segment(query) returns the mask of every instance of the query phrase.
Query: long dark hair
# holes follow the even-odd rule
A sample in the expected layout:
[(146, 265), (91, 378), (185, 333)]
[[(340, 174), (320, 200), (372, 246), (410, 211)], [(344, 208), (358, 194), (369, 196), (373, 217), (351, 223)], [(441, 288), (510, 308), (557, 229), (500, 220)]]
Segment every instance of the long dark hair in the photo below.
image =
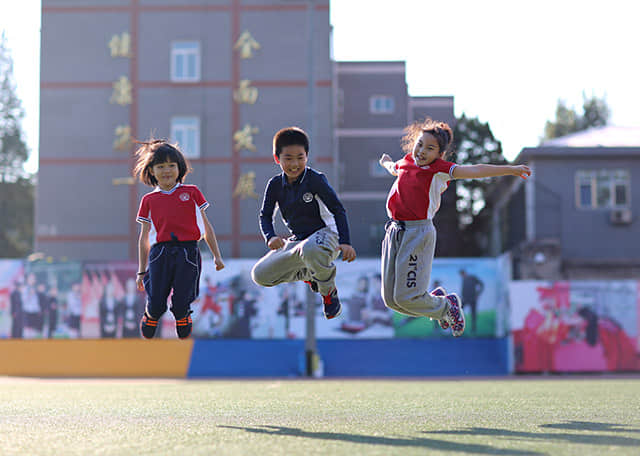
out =
[(159, 163), (173, 162), (178, 164), (179, 172), (177, 182), (182, 183), (184, 178), (191, 170), (189, 163), (177, 146), (170, 144), (167, 140), (159, 139), (150, 139), (147, 141), (135, 141), (140, 146), (135, 153), (137, 160), (133, 171), (133, 175), (146, 185), (155, 186), (158, 184), (157, 179), (150, 173), (153, 166)]
[(411, 124), (404, 129), (405, 134), (401, 142), (403, 151), (406, 153), (412, 152), (416, 141), (423, 133), (430, 133), (436, 138), (439, 146), (440, 154), (441, 158), (445, 158), (453, 141), (453, 133), (451, 128), (446, 122), (432, 120), (430, 117), (422, 121), (418, 121)]

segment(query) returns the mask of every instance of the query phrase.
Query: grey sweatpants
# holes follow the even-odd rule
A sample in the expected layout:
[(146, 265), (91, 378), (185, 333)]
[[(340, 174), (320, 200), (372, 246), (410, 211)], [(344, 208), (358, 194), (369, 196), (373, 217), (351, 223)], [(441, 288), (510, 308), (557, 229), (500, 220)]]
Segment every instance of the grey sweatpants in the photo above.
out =
[(444, 297), (432, 296), (428, 291), (436, 240), (436, 231), (431, 220), (417, 220), (400, 222), (392, 221), (387, 224), (385, 237), (382, 246), (382, 270), (381, 293), (386, 306), (400, 313), (414, 317), (423, 316), (429, 317), (439, 320), (443, 318), (448, 306), (448, 300)]
[(339, 256), (338, 243), (338, 234), (326, 227), (317, 231), (306, 239), (301, 241), (285, 240), (285, 246), (277, 250), (272, 250), (259, 260), (254, 266), (251, 273), (253, 281), (259, 285), (269, 287), (282, 283), (307, 280), (317, 281), (319, 294), (328, 295), (335, 287), (335, 281), (336, 267), (333, 261)]

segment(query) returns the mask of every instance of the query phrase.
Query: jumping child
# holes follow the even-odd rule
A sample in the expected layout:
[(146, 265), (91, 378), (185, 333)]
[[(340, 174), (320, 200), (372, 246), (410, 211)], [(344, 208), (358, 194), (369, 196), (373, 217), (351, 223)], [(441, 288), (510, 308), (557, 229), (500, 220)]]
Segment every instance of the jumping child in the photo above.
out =
[(138, 245), (139, 262), (136, 284), (140, 291), (146, 291), (147, 297), (146, 309), (140, 323), (141, 333), (146, 338), (152, 338), (155, 334), (160, 317), (166, 312), (168, 296), (173, 289), (171, 310), (176, 320), (176, 332), (180, 339), (188, 338), (192, 331), (191, 304), (198, 296), (201, 267), (201, 258), (198, 242), (203, 236), (213, 255), (216, 270), (224, 269), (224, 265), (213, 228), (206, 216), (205, 211), (209, 205), (200, 190), (194, 185), (186, 185), (182, 183), (185, 176), (190, 170), (187, 160), (178, 148), (164, 140), (151, 140), (137, 143), (141, 145), (136, 152), (137, 159), (134, 174), (141, 182), (156, 188), (142, 197), (136, 220), (142, 225)]
[(387, 197), (387, 213), (390, 218), (386, 225), (386, 232), (382, 247), (382, 274), (381, 293), (386, 306), (400, 313), (414, 317), (425, 316), (438, 320), (444, 330), (451, 326), (453, 336), (458, 337), (464, 333), (465, 320), (461, 301), (457, 294), (447, 294), (441, 286), (429, 293), (428, 287), (436, 243), (436, 233), (432, 220), (440, 205), (441, 194), (446, 190), (451, 179), (469, 179), (513, 175), (526, 179), (532, 172), (526, 165), (491, 165), (487, 164), (459, 165), (443, 160), (453, 140), (452, 129), (445, 123), (428, 119), (423, 122), (416, 122), (406, 128), (402, 143), (406, 155), (395, 163), (388, 154), (383, 154), (379, 162), (391, 174), (397, 177)]
[[(273, 153), (275, 162), (280, 166), (283, 172), (273, 177), (267, 184), (259, 217), (261, 230), (270, 251), (253, 266), (252, 279), (259, 285), (269, 287), (285, 282), (304, 281), (310, 285), (311, 289), (323, 295), (324, 315), (326, 319), (336, 318), (341, 312), (341, 305), (335, 285), (336, 267), (334, 263), (341, 251), (343, 261), (352, 262), (356, 257), (356, 253), (350, 243), (348, 222), (345, 209), (324, 175), (307, 166), (309, 147), (309, 140), (302, 128), (290, 127), (279, 130), (273, 138)], [(276, 234), (273, 225), (275, 205), (279, 207), (283, 220), (294, 235), (286, 240)]]

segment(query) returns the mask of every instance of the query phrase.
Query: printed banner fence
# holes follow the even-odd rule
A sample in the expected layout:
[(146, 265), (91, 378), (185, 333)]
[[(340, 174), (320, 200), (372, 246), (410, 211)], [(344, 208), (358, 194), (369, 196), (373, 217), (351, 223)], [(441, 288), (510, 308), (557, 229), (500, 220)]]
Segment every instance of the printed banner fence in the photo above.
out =
[[(450, 338), (450, 331), (442, 331), (436, 321), (397, 314), (384, 306), (380, 293), (380, 259), (359, 259), (353, 263), (337, 262), (336, 284), (343, 307), (343, 314), (330, 322), (323, 318), (321, 298), (302, 282), (290, 283), (268, 288), (258, 286), (250, 279), (250, 272), (257, 259), (232, 259), (222, 271), (216, 271), (211, 260), (203, 262), (199, 297), (192, 305), (194, 326), (193, 337), (204, 339), (304, 339), (306, 328), (306, 302), (315, 302), (316, 336), (320, 339)], [(144, 310), (146, 295), (137, 290), (135, 284), (136, 262), (29, 262), (21, 260), (0, 260), (0, 338), (57, 339), (139, 338), (139, 322)], [(431, 289), (441, 285), (449, 292), (455, 292), (462, 298), (467, 318), (465, 337), (498, 337), (504, 335), (506, 296), (501, 290), (504, 271), (500, 261), (492, 258), (464, 259), (435, 259), (431, 276)], [(162, 318), (158, 338), (176, 338), (174, 317), (168, 311)]]
[(628, 280), (618, 281), (519, 281), (511, 282), (509, 288), (511, 308), (510, 321), (513, 338), (515, 367), (515, 372), (580, 372), (631, 371), (640, 369), (640, 341), (638, 327), (638, 317), (640, 305), (640, 289), (639, 282)]

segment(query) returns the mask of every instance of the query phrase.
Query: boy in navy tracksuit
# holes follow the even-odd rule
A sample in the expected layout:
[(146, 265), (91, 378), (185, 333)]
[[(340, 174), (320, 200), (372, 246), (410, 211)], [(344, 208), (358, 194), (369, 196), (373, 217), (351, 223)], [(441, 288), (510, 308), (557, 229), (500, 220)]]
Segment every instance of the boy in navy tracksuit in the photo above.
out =
[[(350, 244), (348, 223), (345, 210), (334, 191), (323, 174), (307, 167), (309, 141), (305, 131), (296, 127), (288, 127), (277, 132), (273, 138), (274, 160), (281, 168), (283, 173), (273, 177), (267, 184), (259, 217), (261, 230), (270, 252), (257, 262), (252, 270), (252, 279), (259, 285), (270, 287), (282, 283), (302, 280), (309, 284), (312, 289), (323, 296), (324, 314), (328, 320), (340, 315), (341, 307), (335, 284), (336, 269), (334, 261), (342, 251), (343, 261), (352, 262), (356, 257), (356, 252)], [(286, 225), (294, 235), (285, 240), (274, 232), (273, 218), (276, 203)]]

